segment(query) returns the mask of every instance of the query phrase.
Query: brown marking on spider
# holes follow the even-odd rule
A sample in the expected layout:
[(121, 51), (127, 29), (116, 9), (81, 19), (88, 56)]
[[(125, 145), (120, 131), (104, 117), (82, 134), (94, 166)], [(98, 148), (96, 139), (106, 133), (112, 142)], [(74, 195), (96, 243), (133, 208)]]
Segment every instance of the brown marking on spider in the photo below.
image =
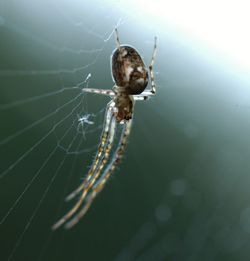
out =
[(134, 95), (142, 93), (145, 89), (148, 83), (148, 72), (141, 57), (137, 51), (133, 47), (124, 45), (117, 48), (113, 53), (111, 57), (112, 69), (112, 75), (115, 83), (118, 88), (119, 86), (119, 91), (125, 93), (129, 95)]
[(148, 72), (142, 59), (138, 52), (133, 47), (125, 45), (118, 46), (114, 51), (111, 57), (112, 74), (115, 84), (114, 90), (118, 94), (114, 100), (117, 108), (116, 118), (118, 122), (131, 119), (132, 118), (134, 102), (132, 95), (141, 94), (145, 89), (148, 83)]

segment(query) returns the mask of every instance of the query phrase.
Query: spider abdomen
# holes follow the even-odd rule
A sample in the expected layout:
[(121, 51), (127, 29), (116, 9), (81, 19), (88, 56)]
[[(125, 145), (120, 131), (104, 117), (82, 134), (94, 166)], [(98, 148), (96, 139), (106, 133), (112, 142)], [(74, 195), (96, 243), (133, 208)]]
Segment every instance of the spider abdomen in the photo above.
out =
[(116, 49), (111, 57), (112, 69), (112, 75), (115, 83), (118, 88), (122, 91), (130, 95), (140, 94), (144, 91), (148, 83), (148, 72), (141, 57), (137, 51), (133, 47), (129, 46), (121, 46)]

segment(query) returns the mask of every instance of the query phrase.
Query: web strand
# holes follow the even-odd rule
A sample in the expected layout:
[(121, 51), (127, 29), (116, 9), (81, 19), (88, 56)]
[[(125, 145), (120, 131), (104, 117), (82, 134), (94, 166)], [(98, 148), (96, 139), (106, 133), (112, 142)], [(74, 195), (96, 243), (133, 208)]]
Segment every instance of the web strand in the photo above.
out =
[[(31, 152), (38, 146), (50, 135), (54, 132), (55, 128), (72, 115), (77, 108), (77, 107), (81, 105), (81, 101), (76, 108), (71, 110), (71, 112), (53, 126), (48, 132), (29, 149), (20, 157), (13, 163), (4, 171), (1, 173), (0, 178), (2, 178), (8, 174), (12, 169), (16, 167), (18, 163), (24, 159)], [(78, 98), (83, 94), (79, 93), (75, 98), (61, 106), (61, 107), (56, 109), (56, 110), (37, 121), (28, 126), (12, 135), (5, 139), (1, 141), (0, 146), (4, 145), (33, 127), (37, 125), (46, 119), (50, 117), (55, 115), (58, 111)]]
[[(31, 225), (33, 220), (37, 214), (38, 210), (39, 210), (41, 205), (45, 199), (59, 172), (63, 166), (66, 159), (68, 155), (66, 154), (65, 154), (54, 174), (53, 174), (51, 179), (38, 203), (25, 226), (23, 232), (22, 232), (17, 240), (15, 245), (9, 257), (8, 256), (8, 261), (12, 259), (19, 246), (23, 239), (25, 235), (25, 234)], [(41, 172), (57, 150), (59, 146), (56, 146), (51, 152), (47, 158), (37, 172), (33, 177), (31, 181), (29, 182), (25, 188), (25, 189), (11, 208), (5, 216), (1, 223), (2, 224), (7, 217), (18, 203), (24, 194), (35, 180)], [(69, 149), (77, 138), (77, 134), (72, 140), (69, 145), (68, 148)], [(64, 134), (61, 139), (61, 140), (67, 135), (68, 131), (72, 128), (73, 124), (72, 124)]]
[[(68, 161), (72, 165), (64, 189), (58, 188), (65, 196), (70, 192), (69, 185), (74, 176), (82, 177), (84, 174), (78, 164), (84, 160), (86, 169), (90, 162), (98, 145), (100, 133), (102, 129), (105, 105), (94, 104), (88, 100), (86, 95), (81, 89), (89, 86), (91, 74), (101, 75), (96, 66), (103, 58), (107, 63), (108, 70), (110, 49), (107, 56), (104, 52), (112, 40), (111, 48), (113, 48), (112, 30), (122, 22), (121, 18), (115, 18), (104, 30), (93, 25), (88, 27), (84, 21), (80, 23), (58, 5), (50, 4), (54, 11), (53, 16), (58, 14), (60, 23), (70, 27), (70, 31), (75, 42), (69, 37), (62, 39), (53, 30), (53, 37), (49, 38), (42, 31), (34, 30), (32, 23), (23, 23), (22, 17), (28, 20), (29, 16), (20, 16), (20, 24), (3, 12), (0, 28), (4, 33), (6, 37), (15, 37), (15, 44), (6, 49), (6, 53), (0, 53), (2, 57), (7, 59), (0, 68), (1, 93), (0, 112), (4, 117), (1, 125), (5, 127), (0, 143), (3, 162), (0, 177), (3, 187), (2, 193), (7, 200), (3, 200), (5, 209), (2, 213), (0, 219), (0, 226), (5, 230), (13, 230), (13, 220), (18, 223), (18, 229), (7, 237), (7, 244), (13, 246), (7, 251), (7, 260), (13, 260), (20, 259), (24, 248), (28, 248), (31, 253), (29, 233), (38, 228), (33, 224), (40, 218), (40, 211), (45, 202), (53, 200), (48, 198), (49, 192), (65, 171)], [(53, 235), (49, 227), (47, 239), (39, 247), (41, 251), (37, 258), (43, 259), (53, 239)], [(100, 79), (97, 85), (92, 87), (105, 88), (112, 88)], [(61, 198), (61, 204), (56, 205), (60, 213), (65, 199)], [(79, 126), (79, 119), (84, 119), (87, 115), (91, 116)], [(15, 118), (28, 116), (24, 121)], [(38, 184), (41, 185), (37, 192), (33, 192)], [(42, 176), (48, 172), (47, 181)], [(27, 201), (32, 198), (34, 203)], [(11, 187), (4, 187), (6, 183)], [(46, 171), (51, 168), (52, 172)], [(29, 142), (25, 143), (28, 138)]]

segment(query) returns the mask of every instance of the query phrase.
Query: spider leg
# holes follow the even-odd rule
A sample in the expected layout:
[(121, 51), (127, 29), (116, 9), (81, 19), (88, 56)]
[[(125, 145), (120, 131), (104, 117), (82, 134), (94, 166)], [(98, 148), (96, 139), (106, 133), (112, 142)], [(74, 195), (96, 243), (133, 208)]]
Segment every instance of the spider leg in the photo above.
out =
[(102, 89), (86, 88), (83, 88), (82, 91), (85, 92), (98, 94), (110, 96), (111, 98), (115, 96), (115, 95), (114, 91), (110, 90)]
[(152, 57), (151, 62), (149, 66), (149, 72), (151, 84), (151, 88), (150, 90), (146, 90), (142, 92), (143, 93), (137, 95), (133, 95), (134, 100), (140, 100), (138, 101), (145, 100), (146, 100), (152, 96), (154, 96), (156, 92), (156, 87), (154, 78), (154, 74), (153, 67), (156, 55), (157, 47), (157, 38), (155, 37), (154, 47)]
[(96, 196), (101, 192), (112, 173), (120, 162), (124, 153), (128, 138), (131, 129), (132, 123), (132, 119), (124, 123), (124, 125), (123, 130), (118, 147), (112, 160), (100, 178), (95, 184), (86, 199), (86, 203), (77, 215), (64, 226), (68, 229), (70, 229), (71, 228), (78, 223), (81, 218), (86, 214)]
[[(102, 159), (105, 155), (109, 155), (112, 145), (114, 137), (115, 128), (114, 125), (116, 122), (113, 116), (113, 113), (114, 103), (112, 100), (107, 106), (106, 112), (105, 123), (100, 144), (96, 155), (93, 163), (84, 182), (74, 191), (67, 197), (67, 200), (71, 199), (81, 192), (83, 193), (81, 195), (77, 202), (72, 209), (57, 222), (53, 225), (52, 229), (54, 230), (61, 226), (64, 223), (77, 211), (83, 202), (87, 194), (89, 189), (91, 188), (94, 183), (94, 182), (90, 181), (98, 169), (99, 167), (99, 163), (103, 161)], [(103, 155), (104, 152), (104, 156)]]
[(140, 101), (149, 99), (151, 96), (155, 95), (155, 93), (153, 93), (149, 90), (145, 90), (147, 91), (143, 91), (142, 93), (137, 95), (133, 95), (134, 100), (136, 100)]
[[(85, 195), (86, 196), (88, 192), (92, 187), (95, 183), (97, 179), (98, 179), (103, 168), (106, 164), (109, 158), (113, 143), (115, 134), (116, 126), (116, 121), (115, 117), (112, 117), (112, 120), (110, 125), (109, 136), (108, 140), (102, 155), (101, 160), (99, 160), (98, 166), (97, 166), (88, 180), (88, 182), (85, 182), (84, 186), (81, 185), (77, 190), (77, 193), (80, 193), (82, 190), (82, 194), (86, 193), (85, 194)], [(85, 197), (83, 199), (84, 200)]]
[(108, 140), (104, 152), (103, 150), (103, 155), (100, 161), (99, 162), (98, 166), (95, 170), (89, 181), (86, 185), (82, 190), (84, 189), (84, 191), (88, 192), (92, 187), (95, 183), (96, 181), (99, 177), (102, 170), (107, 163), (109, 158), (113, 143), (116, 129), (116, 121), (115, 117), (113, 117), (110, 126), (109, 134), (109, 138)]
[(156, 87), (154, 77), (154, 73), (153, 68), (155, 60), (157, 48), (157, 39), (155, 36), (154, 41), (154, 46), (151, 62), (149, 66), (149, 70), (151, 83), (151, 91), (150, 89), (151, 95), (156, 93)]
[(106, 112), (105, 115), (105, 121), (103, 131), (98, 149), (97, 153), (95, 157), (91, 167), (89, 171), (88, 172), (87, 176), (82, 184), (76, 189), (66, 197), (66, 201), (68, 201), (72, 199), (84, 189), (89, 181), (93, 175), (102, 157), (104, 151), (107, 144), (107, 139), (109, 134), (110, 124), (111, 122), (114, 105), (113, 101), (111, 101), (107, 106)]
[(116, 41), (117, 49), (120, 49), (120, 42), (117, 28), (115, 28), (115, 33)]

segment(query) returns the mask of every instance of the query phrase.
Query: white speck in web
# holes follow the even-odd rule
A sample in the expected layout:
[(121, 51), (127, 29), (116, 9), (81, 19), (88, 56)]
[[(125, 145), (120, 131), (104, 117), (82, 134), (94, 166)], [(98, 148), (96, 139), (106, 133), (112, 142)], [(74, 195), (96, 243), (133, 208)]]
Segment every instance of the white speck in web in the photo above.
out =
[(93, 115), (89, 114), (86, 114), (88, 115), (80, 116), (78, 114), (78, 120), (79, 124), (84, 124), (85, 123), (91, 125), (95, 124), (94, 123), (94, 122), (89, 120), (89, 118)]
[(91, 73), (89, 73), (86, 78), (84, 82), (87, 82), (91, 77)]

